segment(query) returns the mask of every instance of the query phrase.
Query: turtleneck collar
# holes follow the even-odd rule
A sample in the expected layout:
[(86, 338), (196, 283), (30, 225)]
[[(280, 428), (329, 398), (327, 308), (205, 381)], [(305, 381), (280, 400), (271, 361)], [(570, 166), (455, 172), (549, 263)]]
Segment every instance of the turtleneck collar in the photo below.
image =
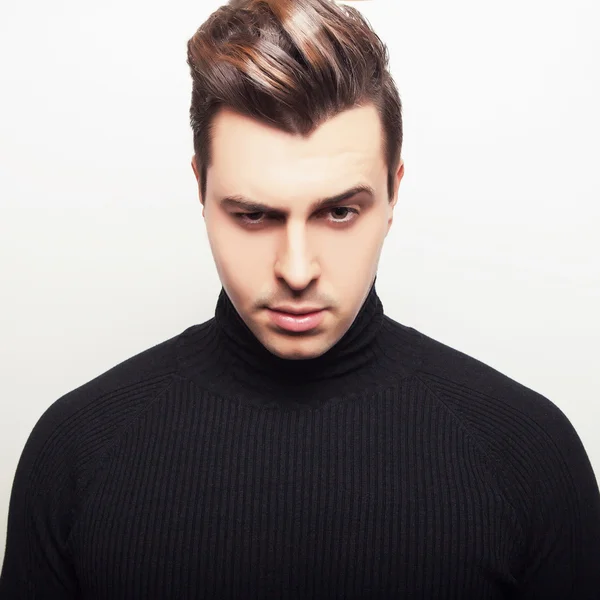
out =
[(215, 313), (215, 323), (216, 329), (228, 354), (244, 369), (253, 374), (253, 380), (266, 378), (274, 383), (286, 383), (294, 386), (340, 377), (357, 371), (374, 360), (375, 339), (384, 319), (382, 304), (376, 292), (374, 280), (367, 296), (353, 323), (343, 336), (332, 348), (322, 355), (313, 359), (294, 360), (278, 357), (265, 348), (248, 327), (238, 313), (224, 289), (220, 292)]
[(399, 380), (412, 374), (420, 363), (420, 334), (386, 317), (373, 280), (371, 288), (353, 323), (339, 341), (323, 355), (312, 359), (298, 360), (284, 359), (273, 354), (262, 345), (239, 315), (226, 293), (222, 289), (218, 299), (214, 318), (189, 328), (179, 336), (177, 353), (180, 376), (195, 382), (203, 391), (235, 401), (239, 405), (251, 405), (265, 409), (313, 409), (397, 385)]

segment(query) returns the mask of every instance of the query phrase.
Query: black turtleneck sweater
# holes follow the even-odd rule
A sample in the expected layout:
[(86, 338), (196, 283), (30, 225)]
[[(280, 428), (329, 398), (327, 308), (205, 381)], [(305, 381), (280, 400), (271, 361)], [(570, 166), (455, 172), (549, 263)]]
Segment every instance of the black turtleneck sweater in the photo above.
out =
[(127, 600), (224, 598), (349, 599), (359, 598), (592, 600), (600, 598), (600, 495), (592, 468), (579, 438), (565, 415), (549, 400), (475, 360), (385, 316), (374, 286), (354, 323), (339, 343), (318, 359), (288, 362), (269, 353), (247, 328), (223, 291), (214, 317), (122, 363), (57, 400), (36, 423), (19, 462), (10, 503), (7, 546), (0, 583), (0, 599), (45, 599)]

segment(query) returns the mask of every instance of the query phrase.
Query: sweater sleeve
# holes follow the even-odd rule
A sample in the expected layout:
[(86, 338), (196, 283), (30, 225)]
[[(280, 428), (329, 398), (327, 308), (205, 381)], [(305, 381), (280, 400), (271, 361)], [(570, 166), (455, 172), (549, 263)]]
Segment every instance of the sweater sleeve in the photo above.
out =
[(17, 467), (10, 499), (5, 557), (0, 577), (0, 600), (72, 600), (78, 598), (78, 587), (67, 542), (71, 524), (74, 505), (76, 476), (74, 467), (73, 444), (63, 425), (68, 421), (61, 403), (56, 401), (42, 416), (36, 424), (27, 441)]
[(580, 439), (567, 417), (555, 406), (549, 405), (544, 420), (545, 431), (538, 439), (530, 440), (530, 448), (535, 447), (536, 451), (530, 454), (533, 496), (532, 513), (530, 517), (530, 529), (523, 567), (519, 577), (520, 586), (518, 598), (525, 600), (600, 600), (600, 495), (596, 478), (587, 455)]

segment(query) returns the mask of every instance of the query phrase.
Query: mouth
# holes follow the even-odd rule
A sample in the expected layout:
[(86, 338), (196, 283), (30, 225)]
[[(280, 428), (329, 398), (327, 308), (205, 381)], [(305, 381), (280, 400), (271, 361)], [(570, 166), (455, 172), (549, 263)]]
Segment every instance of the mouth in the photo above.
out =
[(309, 309), (308, 313), (305, 308), (301, 313), (297, 308), (295, 312), (287, 312), (293, 309), (285, 307), (285, 310), (273, 309), (268, 309), (268, 313), (271, 320), (277, 327), (286, 331), (295, 332), (306, 332), (314, 329), (321, 324), (325, 316), (325, 309)]
[(296, 315), (300, 316), (302, 315), (311, 314), (325, 310), (321, 307), (307, 306), (299, 307), (301, 306), (284, 305), (274, 307), (270, 307), (270, 310), (287, 314)]

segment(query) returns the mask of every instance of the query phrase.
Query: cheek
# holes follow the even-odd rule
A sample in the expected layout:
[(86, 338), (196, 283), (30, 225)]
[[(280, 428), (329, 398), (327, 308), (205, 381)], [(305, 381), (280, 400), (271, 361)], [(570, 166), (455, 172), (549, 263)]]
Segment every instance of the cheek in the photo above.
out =
[(272, 261), (273, 250), (271, 241), (257, 236), (247, 236), (233, 225), (220, 219), (212, 222), (207, 228), (209, 241), (216, 267), (222, 280), (239, 287), (255, 287), (258, 281), (264, 280), (266, 274)]
[(369, 271), (373, 264), (379, 256), (385, 236), (385, 228), (379, 215), (371, 215), (366, 219), (360, 225), (349, 230), (323, 236), (320, 241), (319, 250), (328, 271), (333, 268), (338, 272), (342, 271), (354, 273)]
[(357, 230), (355, 234), (349, 234), (330, 241), (323, 253), (322, 272), (324, 279), (333, 286), (339, 299), (349, 311), (353, 310), (355, 302), (364, 297), (365, 289), (369, 285), (376, 274), (385, 235), (382, 227), (377, 227), (367, 232)]
[(352, 296), (354, 289), (363, 287), (366, 280), (373, 276), (378, 263), (381, 245), (379, 241), (362, 239), (352, 244), (339, 244), (331, 245), (331, 251), (324, 253), (322, 262), (323, 272), (327, 280), (335, 283), (337, 288)]

